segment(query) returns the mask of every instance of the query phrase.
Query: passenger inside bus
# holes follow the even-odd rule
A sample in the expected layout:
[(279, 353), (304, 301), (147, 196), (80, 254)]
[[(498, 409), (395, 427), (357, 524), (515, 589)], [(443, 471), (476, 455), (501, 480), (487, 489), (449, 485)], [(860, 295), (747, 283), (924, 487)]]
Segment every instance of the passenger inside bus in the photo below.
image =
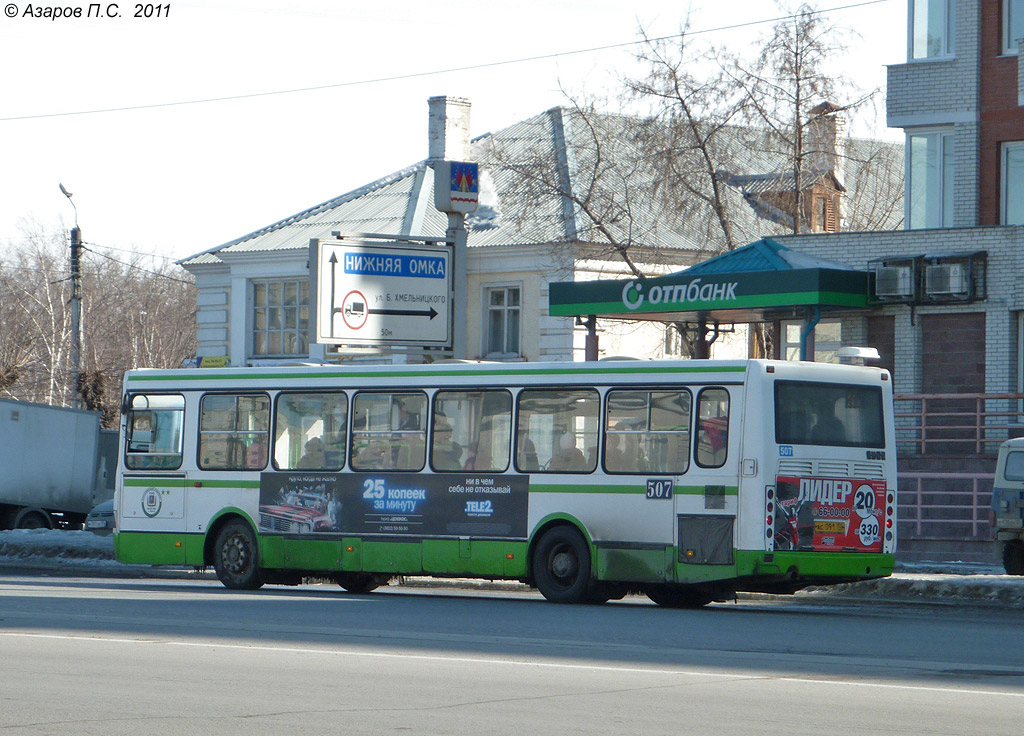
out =
[(444, 413), (437, 410), (434, 414), (434, 432), (432, 452), (432, 460), (434, 467), (438, 470), (452, 471), (462, 469), (460, 463), (462, 452), (460, 445), (453, 441), (453, 429)]
[(324, 451), (323, 443), (320, 437), (314, 437), (306, 442), (303, 455), (296, 464), (296, 468), (303, 469), (309, 469), (322, 468), (326, 467), (326, 461)]
[(816, 406), (816, 421), (810, 432), (812, 442), (824, 444), (844, 444), (847, 440), (844, 424), (836, 417), (834, 402), (825, 399)]
[(576, 445), (576, 438), (572, 433), (568, 432), (561, 435), (559, 439), (559, 451), (551, 458), (549, 469), (553, 471), (583, 471), (587, 469), (587, 462), (585, 456)]
[[(610, 432), (607, 436), (610, 445), (606, 457), (606, 468), (612, 472), (643, 472), (647, 470), (647, 462), (639, 443), (638, 435), (632, 432)], [(622, 422), (614, 428), (619, 429)], [(621, 427), (625, 429), (628, 425)]]
[(519, 449), (517, 455), (517, 464), (520, 470), (527, 471), (532, 471), (541, 469), (535, 445), (531, 439), (526, 435), (520, 434)]

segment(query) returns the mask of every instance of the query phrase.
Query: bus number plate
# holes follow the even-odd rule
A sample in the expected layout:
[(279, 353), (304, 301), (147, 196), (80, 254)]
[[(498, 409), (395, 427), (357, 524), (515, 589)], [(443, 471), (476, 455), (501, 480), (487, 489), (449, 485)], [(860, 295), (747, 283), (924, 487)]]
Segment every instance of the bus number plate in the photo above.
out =
[(664, 479), (647, 479), (646, 497), (649, 499), (671, 499), (673, 490), (673, 481)]

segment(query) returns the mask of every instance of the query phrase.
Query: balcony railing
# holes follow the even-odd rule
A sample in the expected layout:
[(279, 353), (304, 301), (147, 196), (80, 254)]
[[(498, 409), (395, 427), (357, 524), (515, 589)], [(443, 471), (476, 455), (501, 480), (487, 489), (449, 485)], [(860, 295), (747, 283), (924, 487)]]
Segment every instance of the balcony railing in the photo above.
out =
[(899, 455), (958, 455), (995, 456), (1000, 443), (1010, 437), (1024, 435), (1024, 393), (958, 393), (954, 394), (904, 394), (895, 396), (895, 411), (897, 448)]

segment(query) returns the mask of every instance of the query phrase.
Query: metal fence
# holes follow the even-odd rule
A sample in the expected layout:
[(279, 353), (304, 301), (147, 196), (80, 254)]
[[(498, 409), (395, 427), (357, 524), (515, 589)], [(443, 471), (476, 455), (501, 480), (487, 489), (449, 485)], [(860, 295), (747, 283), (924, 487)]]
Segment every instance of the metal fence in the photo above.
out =
[(904, 394), (895, 396), (896, 439), (899, 462), (898, 483), (898, 530), (903, 550), (913, 546), (927, 551), (932, 559), (968, 559), (991, 556), (990, 502), (995, 468), (995, 459), (1000, 443), (1011, 437), (1024, 435), (1024, 393), (946, 393), (942, 394)]
[(995, 456), (1000, 443), (1009, 437), (1024, 435), (1024, 393), (967, 393), (947, 394), (904, 394), (895, 396), (895, 408), (897, 451), (901, 455), (950, 455)]
[(898, 472), (898, 530), (900, 539), (915, 540), (947, 540), (951, 542), (990, 542), (989, 511), (994, 472), (994, 467), (991, 473)]

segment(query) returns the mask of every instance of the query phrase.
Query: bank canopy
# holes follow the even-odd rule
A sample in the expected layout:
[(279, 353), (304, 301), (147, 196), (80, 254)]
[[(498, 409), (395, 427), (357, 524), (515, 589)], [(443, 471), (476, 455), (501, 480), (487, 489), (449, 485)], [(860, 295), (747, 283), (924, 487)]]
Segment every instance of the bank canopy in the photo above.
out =
[(869, 308), (869, 274), (840, 263), (797, 252), (766, 238), (701, 263), (681, 272), (651, 278), (584, 282), (558, 282), (550, 284), (549, 313), (555, 316), (595, 316), (599, 318), (652, 320), (674, 322), (697, 318), (723, 322), (759, 322), (826, 309)]

